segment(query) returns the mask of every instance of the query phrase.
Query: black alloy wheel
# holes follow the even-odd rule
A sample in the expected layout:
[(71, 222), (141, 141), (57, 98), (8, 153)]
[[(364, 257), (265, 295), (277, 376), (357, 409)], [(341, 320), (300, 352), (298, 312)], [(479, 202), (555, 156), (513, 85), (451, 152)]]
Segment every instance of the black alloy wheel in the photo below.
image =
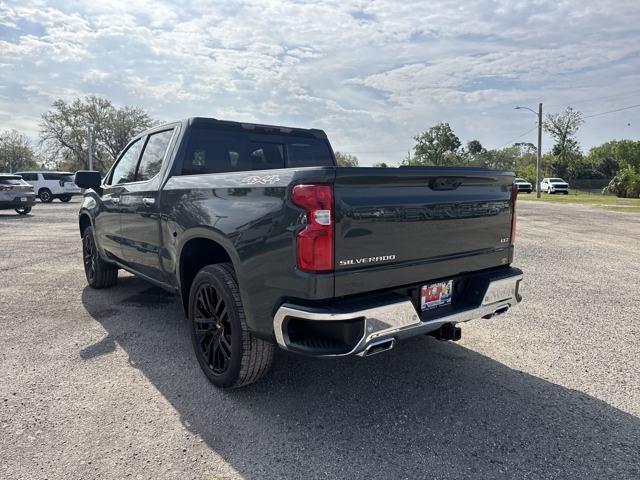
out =
[(253, 383), (266, 374), (272, 362), (274, 347), (272, 343), (257, 337), (250, 331), (239, 291), (239, 287), (234, 268), (229, 262), (203, 266), (192, 281), (189, 292), (188, 315), (191, 331), (192, 342), (196, 358), (202, 370), (210, 382), (220, 388), (236, 388)]
[(222, 375), (230, 368), (232, 354), (232, 328), (226, 303), (222, 294), (211, 283), (205, 282), (199, 285), (195, 294), (196, 298), (193, 322), (193, 330), (195, 337), (195, 346), (199, 347), (199, 354), (214, 375)]
[(82, 245), (83, 261), (86, 278), (89, 285), (93, 288), (99, 289), (113, 286), (117, 283), (118, 271), (118, 267), (115, 265), (102, 259), (98, 250), (93, 230), (93, 227), (88, 227), (83, 231), (82, 238)]
[(85, 272), (88, 283), (92, 286), (95, 282), (96, 274), (97, 266), (96, 268), (97, 260), (97, 251), (92, 234), (85, 234), (83, 237), (83, 259)]

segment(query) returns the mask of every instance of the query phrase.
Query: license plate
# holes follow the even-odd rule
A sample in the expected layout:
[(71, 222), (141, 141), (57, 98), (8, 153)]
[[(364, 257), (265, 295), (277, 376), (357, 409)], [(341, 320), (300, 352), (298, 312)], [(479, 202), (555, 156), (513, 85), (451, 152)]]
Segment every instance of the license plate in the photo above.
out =
[(449, 280), (443, 282), (439, 282), (422, 286), (421, 289), (421, 307), (422, 311), (429, 310), (442, 306), (451, 304), (452, 296), (452, 287), (453, 281)]
[(21, 197), (20, 200), (22, 202), (27, 202), (27, 197)]

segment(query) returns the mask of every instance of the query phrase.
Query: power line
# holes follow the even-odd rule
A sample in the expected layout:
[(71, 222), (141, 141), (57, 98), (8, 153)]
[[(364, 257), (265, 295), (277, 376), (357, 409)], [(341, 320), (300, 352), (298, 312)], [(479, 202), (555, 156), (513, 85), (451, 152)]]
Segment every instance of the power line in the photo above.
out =
[[(594, 101), (604, 100), (613, 98), (617, 98), (626, 96), (640, 92), (640, 89), (634, 89), (636, 90), (631, 90), (623, 93), (619, 93), (605, 96), (595, 97), (574, 101), (567, 103), (570, 105), (574, 105), (593, 102)], [(548, 105), (552, 106), (556, 106), (567, 105), (564, 103), (550, 103)]]
[(631, 109), (640, 107), (640, 104), (635, 104), (637, 105), (633, 105), (616, 109), (598, 113), (581, 117), (584, 119), (591, 118), (607, 114), (612, 113), (618, 112)]
[(536, 122), (536, 126), (530, 129), (516, 137), (511, 140), (508, 141), (497, 147), (497, 149), (499, 149), (507, 145), (512, 143), (530, 133), (537, 129), (537, 124)]

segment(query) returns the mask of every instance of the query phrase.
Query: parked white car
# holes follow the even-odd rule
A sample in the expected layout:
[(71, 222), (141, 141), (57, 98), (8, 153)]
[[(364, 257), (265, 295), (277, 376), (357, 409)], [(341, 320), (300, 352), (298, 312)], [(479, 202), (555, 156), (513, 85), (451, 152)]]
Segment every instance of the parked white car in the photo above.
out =
[(70, 201), (73, 195), (81, 194), (81, 189), (74, 184), (74, 174), (70, 172), (50, 171), (26, 171), (24, 172), (16, 172), (16, 175), (20, 175), (24, 181), (33, 186), (35, 192), (42, 202), (49, 203), (53, 201), (53, 199), (57, 198), (64, 202)]
[(522, 192), (531, 193), (533, 189), (533, 187), (531, 183), (524, 179), (519, 177), (518, 177), (513, 181), (516, 186), (518, 193)]
[(561, 178), (544, 178), (541, 182), (540, 187), (541, 191), (549, 194), (558, 193), (569, 194), (569, 184)]

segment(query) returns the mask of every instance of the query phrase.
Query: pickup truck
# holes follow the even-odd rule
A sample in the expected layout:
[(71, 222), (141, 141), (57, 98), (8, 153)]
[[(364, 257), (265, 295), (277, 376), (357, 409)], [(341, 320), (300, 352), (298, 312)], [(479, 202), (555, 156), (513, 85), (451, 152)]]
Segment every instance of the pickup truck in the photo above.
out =
[(460, 322), (502, 314), (520, 301), (521, 270), (513, 267), (516, 189), (512, 172), (472, 168), (339, 168), (324, 131), (241, 123), (204, 118), (192, 118), (151, 128), (132, 139), (104, 178), (96, 171), (77, 171), (75, 184), (87, 190), (78, 216), (86, 278), (92, 288), (110, 287), (117, 283), (118, 269), (123, 269), (180, 296), (189, 325), (196, 358), (210, 382), (220, 387), (238, 387), (252, 383), (267, 373), (276, 345), (287, 351), (317, 357), (366, 356), (386, 351), (407, 337), (428, 334), (447, 341), (460, 339)]

